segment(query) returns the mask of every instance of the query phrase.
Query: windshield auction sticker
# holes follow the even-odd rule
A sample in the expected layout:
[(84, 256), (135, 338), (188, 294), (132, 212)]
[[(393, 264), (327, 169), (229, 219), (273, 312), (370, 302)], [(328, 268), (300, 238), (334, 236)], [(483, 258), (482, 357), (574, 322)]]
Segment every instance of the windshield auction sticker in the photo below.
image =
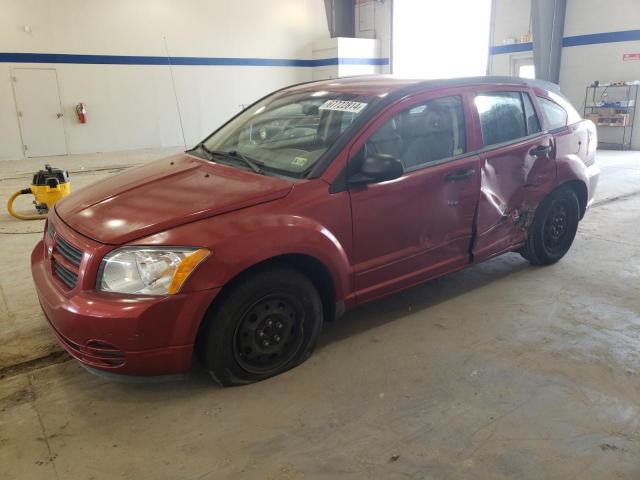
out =
[(308, 159), (304, 157), (296, 156), (291, 162), (292, 165), (302, 167), (306, 165)]
[(353, 113), (359, 113), (369, 104), (365, 103), (352, 101), (340, 100), (328, 100), (319, 107), (319, 110), (329, 110), (346, 112)]

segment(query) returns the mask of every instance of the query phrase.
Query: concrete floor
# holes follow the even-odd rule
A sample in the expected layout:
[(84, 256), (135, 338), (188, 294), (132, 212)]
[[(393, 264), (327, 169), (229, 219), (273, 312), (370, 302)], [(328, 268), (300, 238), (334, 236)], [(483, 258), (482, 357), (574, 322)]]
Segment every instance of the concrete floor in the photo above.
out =
[[(0, 340), (5, 379), (0, 380), (0, 478), (141, 479), (207, 479), (230, 478), (281, 479), (368, 478), (455, 479), (459, 478), (578, 479), (640, 478), (640, 244), (636, 232), (640, 214), (640, 152), (600, 152), (603, 176), (596, 203), (583, 222), (572, 250), (559, 264), (544, 268), (531, 267), (514, 253), (350, 312), (338, 322), (328, 325), (313, 357), (303, 365), (274, 379), (241, 388), (220, 389), (197, 368), (182, 381), (152, 385), (114, 383), (88, 374), (73, 360), (32, 370), (28, 362), (56, 350), (39, 312), (28, 273), (28, 253), (40, 234), (42, 222), (14, 222), (2, 216), (0, 225), (3, 248), (0, 266)], [(27, 178), (0, 181), (1, 196), (28, 183)], [(74, 188), (108, 173), (74, 174)], [(132, 164), (115, 155), (95, 164)], [(7, 179), (16, 167), (0, 163), (0, 177)], [(18, 167), (29, 173), (42, 162), (28, 161)], [(90, 162), (83, 159), (68, 159), (69, 164)]]

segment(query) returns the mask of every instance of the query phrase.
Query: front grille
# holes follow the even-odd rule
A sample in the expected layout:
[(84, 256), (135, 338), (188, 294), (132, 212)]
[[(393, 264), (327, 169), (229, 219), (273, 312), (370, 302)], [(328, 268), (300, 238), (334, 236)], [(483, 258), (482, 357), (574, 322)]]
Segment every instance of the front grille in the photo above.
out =
[(64, 238), (58, 236), (56, 240), (56, 249), (64, 258), (77, 267), (79, 267), (82, 259), (82, 251), (68, 243)]
[(78, 282), (79, 269), (83, 256), (83, 252), (65, 239), (49, 224), (47, 231), (48, 239), (46, 239), (49, 245), (52, 250), (50, 256), (53, 274), (63, 285), (69, 289), (75, 288)]
[(70, 289), (72, 289), (76, 286), (78, 277), (76, 273), (69, 270), (61, 264), (54, 260), (56, 259), (52, 260), (53, 266), (54, 271), (57, 277)]

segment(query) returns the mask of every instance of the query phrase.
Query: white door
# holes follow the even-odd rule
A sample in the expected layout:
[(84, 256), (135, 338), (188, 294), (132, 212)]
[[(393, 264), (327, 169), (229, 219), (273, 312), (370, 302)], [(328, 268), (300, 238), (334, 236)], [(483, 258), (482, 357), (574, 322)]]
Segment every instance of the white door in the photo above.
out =
[(56, 155), (63, 155), (67, 153), (63, 120), (63, 113), (59, 96), (56, 69), (48, 69), (17, 68), (13, 70), (15, 99), (25, 153), (26, 157), (34, 157)]

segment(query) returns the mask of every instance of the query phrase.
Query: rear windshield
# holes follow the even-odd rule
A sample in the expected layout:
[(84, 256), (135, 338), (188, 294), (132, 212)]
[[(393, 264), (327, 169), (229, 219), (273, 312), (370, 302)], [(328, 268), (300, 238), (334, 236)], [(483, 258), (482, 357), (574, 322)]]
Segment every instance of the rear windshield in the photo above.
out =
[[(236, 152), (252, 160), (266, 171), (273, 170), (298, 176), (310, 169), (336, 140), (340, 137), (350, 124), (370, 106), (374, 98), (360, 95), (341, 92), (317, 91), (280, 95), (276, 94), (246, 110), (203, 142), (206, 149), (210, 151), (231, 151)], [(215, 157), (215, 161), (226, 161), (223, 157)]]

